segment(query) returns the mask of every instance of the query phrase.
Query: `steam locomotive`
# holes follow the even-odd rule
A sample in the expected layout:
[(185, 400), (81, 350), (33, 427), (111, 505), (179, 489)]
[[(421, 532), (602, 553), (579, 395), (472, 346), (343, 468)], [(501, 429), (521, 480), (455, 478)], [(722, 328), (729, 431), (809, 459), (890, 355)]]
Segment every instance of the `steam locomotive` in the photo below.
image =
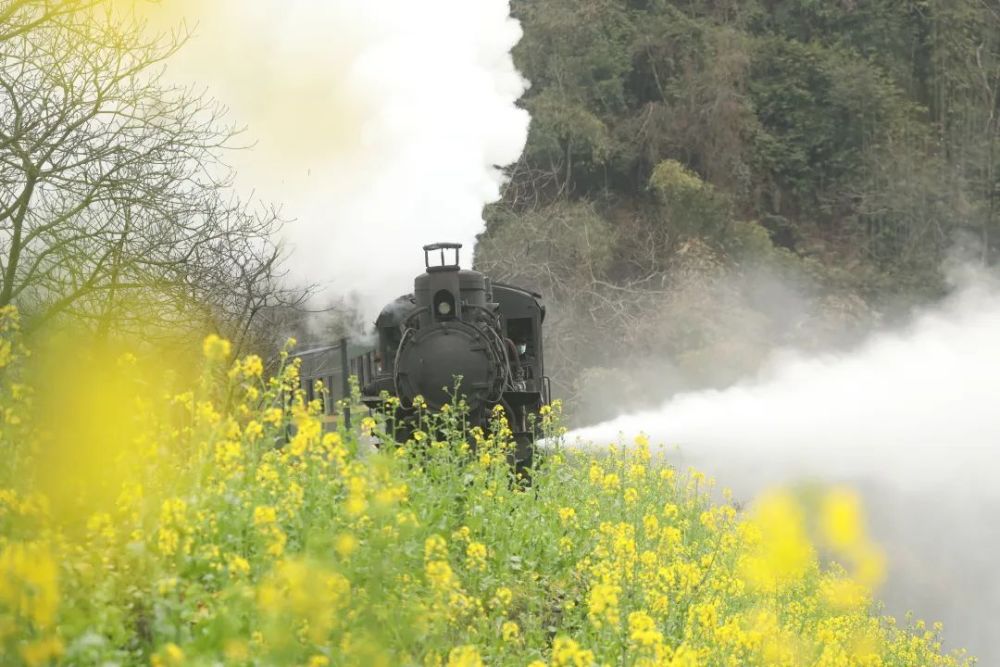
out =
[[(460, 243), (436, 243), (423, 247), (426, 272), (416, 277), (413, 293), (401, 296), (384, 306), (375, 322), (377, 341), (372, 349), (361, 350), (346, 340), (335, 346), (299, 353), (303, 359), (302, 378), (306, 390), (318, 380), (328, 383), (330, 396), (347, 395), (347, 375), (358, 376), (363, 403), (372, 409), (383, 409), (383, 392), (399, 398), (399, 423), (406, 424), (416, 397), (421, 396), (431, 410), (439, 410), (457, 394), (467, 402), (471, 424), (486, 426), (496, 405), (503, 406), (516, 443), (515, 464), (530, 465), (534, 436), (530, 417), (550, 400), (550, 384), (544, 373), (542, 327), (546, 311), (539, 294), (513, 286), (494, 282), (478, 271), (459, 268)], [(396, 433), (398, 439), (405, 438), (406, 432)]]

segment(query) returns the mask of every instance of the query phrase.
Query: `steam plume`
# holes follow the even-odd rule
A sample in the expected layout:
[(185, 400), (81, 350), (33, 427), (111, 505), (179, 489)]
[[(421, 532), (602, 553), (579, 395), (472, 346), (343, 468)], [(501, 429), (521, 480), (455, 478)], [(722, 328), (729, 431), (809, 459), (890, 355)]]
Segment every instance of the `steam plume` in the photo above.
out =
[(853, 483), (866, 494), (875, 536), (889, 551), (890, 580), (883, 594), (894, 614), (910, 609), (927, 618), (944, 620), (949, 644), (968, 647), (988, 665), (1000, 660), (991, 625), (1000, 615), (1000, 582), (994, 561), (1000, 542), (996, 519), (1000, 509), (1000, 489), (995, 479), (1000, 466), (1000, 292), (995, 279), (978, 275), (938, 308), (919, 315), (903, 330), (876, 335), (851, 353), (807, 358), (790, 353), (776, 357), (758, 379), (729, 389), (682, 394), (653, 411), (622, 417), (568, 434), (570, 441), (602, 443), (618, 439), (620, 433), (647, 432), (652, 440), (677, 445), (677, 458), (713, 474), (745, 500), (768, 485), (803, 480)]
[(339, 295), (354, 290), (371, 311), (412, 287), (412, 278), (423, 269), (421, 244), (446, 240), (464, 243), (463, 264), (470, 265), (475, 235), (482, 230), (482, 206), (498, 197), (503, 178), (498, 167), (517, 160), (527, 138), (528, 115), (514, 104), (527, 85), (514, 66), (509, 52), (522, 34), (518, 23), (510, 18), (508, 0), (432, 0), (424, 3), (402, 0), (223, 0), (209, 3), (180, 0), (145, 10), (159, 26), (183, 16), (195, 34), (167, 71), (177, 81), (207, 85), (211, 93), (230, 106), (233, 119), (248, 126), (247, 139), (257, 142), (253, 149), (232, 156), (242, 190), (284, 204), (284, 215), (295, 220), (287, 229), (294, 275), (302, 280), (322, 283)]

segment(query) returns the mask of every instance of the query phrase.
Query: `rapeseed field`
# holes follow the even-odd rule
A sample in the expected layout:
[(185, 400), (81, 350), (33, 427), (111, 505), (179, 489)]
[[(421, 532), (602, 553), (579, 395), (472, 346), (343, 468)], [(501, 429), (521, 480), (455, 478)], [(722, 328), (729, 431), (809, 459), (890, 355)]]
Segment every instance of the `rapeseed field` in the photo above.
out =
[[(39, 374), (18, 338), (16, 313), (0, 311), (0, 645), (3, 665), (449, 665), (591, 666), (598, 665), (897, 667), (970, 665), (964, 654), (942, 654), (938, 629), (882, 617), (871, 592), (884, 573), (883, 557), (866, 535), (859, 499), (848, 489), (799, 493), (777, 490), (741, 509), (726, 494), (713, 503), (712, 482), (696, 471), (675, 469), (642, 438), (595, 453), (553, 448), (541, 457), (529, 483), (514, 478), (506, 461), (510, 433), (498, 412), (489, 430), (466, 429), (460, 400), (440, 415), (428, 415), (409, 443), (373, 451), (369, 443), (390, 427), (381, 416), (364, 417), (356, 430), (323, 431), (318, 402), (305, 403), (292, 355), (269, 375), (258, 356), (232, 360), (229, 343), (214, 336), (204, 340), (199, 379), (184, 388), (170, 371), (125, 351), (94, 355), (56, 376)], [(560, 435), (559, 405), (545, 408), (540, 425), (554, 443)]]

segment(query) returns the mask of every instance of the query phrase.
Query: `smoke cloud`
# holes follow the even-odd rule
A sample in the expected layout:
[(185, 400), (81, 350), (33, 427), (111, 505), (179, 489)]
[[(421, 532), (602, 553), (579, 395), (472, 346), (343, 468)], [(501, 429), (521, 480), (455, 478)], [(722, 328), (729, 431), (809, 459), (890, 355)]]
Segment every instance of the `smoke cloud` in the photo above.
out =
[(643, 431), (654, 441), (676, 448), (674, 462), (693, 465), (713, 475), (745, 501), (770, 485), (809, 481), (852, 484), (865, 494), (874, 536), (889, 554), (890, 579), (881, 594), (894, 615), (910, 610), (929, 620), (943, 620), (949, 645), (967, 647), (986, 664), (998, 664), (1000, 656), (992, 625), (1000, 615), (1000, 579), (994, 562), (1000, 546), (1000, 489), (995, 480), (1000, 464), (1000, 284), (989, 275), (966, 276), (954, 294), (936, 309), (919, 314), (901, 330), (876, 334), (851, 352), (808, 357), (790, 352), (776, 355), (757, 379), (730, 388), (678, 395), (657, 409), (621, 417), (568, 434), (569, 442), (602, 444)]
[(210, 94), (229, 106), (232, 119), (248, 128), (241, 141), (253, 147), (229, 156), (237, 172), (240, 192), (283, 204), (293, 278), (322, 284), (331, 294), (357, 293), (369, 315), (390, 299), (412, 289), (412, 278), (424, 268), (420, 245), (441, 240), (464, 243), (463, 263), (469, 266), (476, 234), (482, 230), (482, 207), (498, 198), (503, 179), (500, 167), (517, 160), (525, 144), (529, 118), (515, 103), (528, 85), (516, 70), (509, 52), (521, 36), (520, 25), (510, 17), (508, 0), (434, 0), (416, 3), (405, 0), (275, 0), (198, 2), (177, 0), (155, 4), (133, 4), (158, 29), (183, 21), (193, 30), (193, 37), (168, 65), (167, 75), (176, 82), (206, 86)]

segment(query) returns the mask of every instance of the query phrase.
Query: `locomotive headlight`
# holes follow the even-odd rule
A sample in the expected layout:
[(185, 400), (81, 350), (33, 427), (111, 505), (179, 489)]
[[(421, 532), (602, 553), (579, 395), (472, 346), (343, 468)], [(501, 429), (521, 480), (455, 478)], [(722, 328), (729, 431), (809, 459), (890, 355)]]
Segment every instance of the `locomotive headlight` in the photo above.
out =
[(440, 321), (447, 321), (456, 317), (457, 313), (455, 296), (447, 289), (441, 289), (436, 292), (432, 301), (434, 317)]

